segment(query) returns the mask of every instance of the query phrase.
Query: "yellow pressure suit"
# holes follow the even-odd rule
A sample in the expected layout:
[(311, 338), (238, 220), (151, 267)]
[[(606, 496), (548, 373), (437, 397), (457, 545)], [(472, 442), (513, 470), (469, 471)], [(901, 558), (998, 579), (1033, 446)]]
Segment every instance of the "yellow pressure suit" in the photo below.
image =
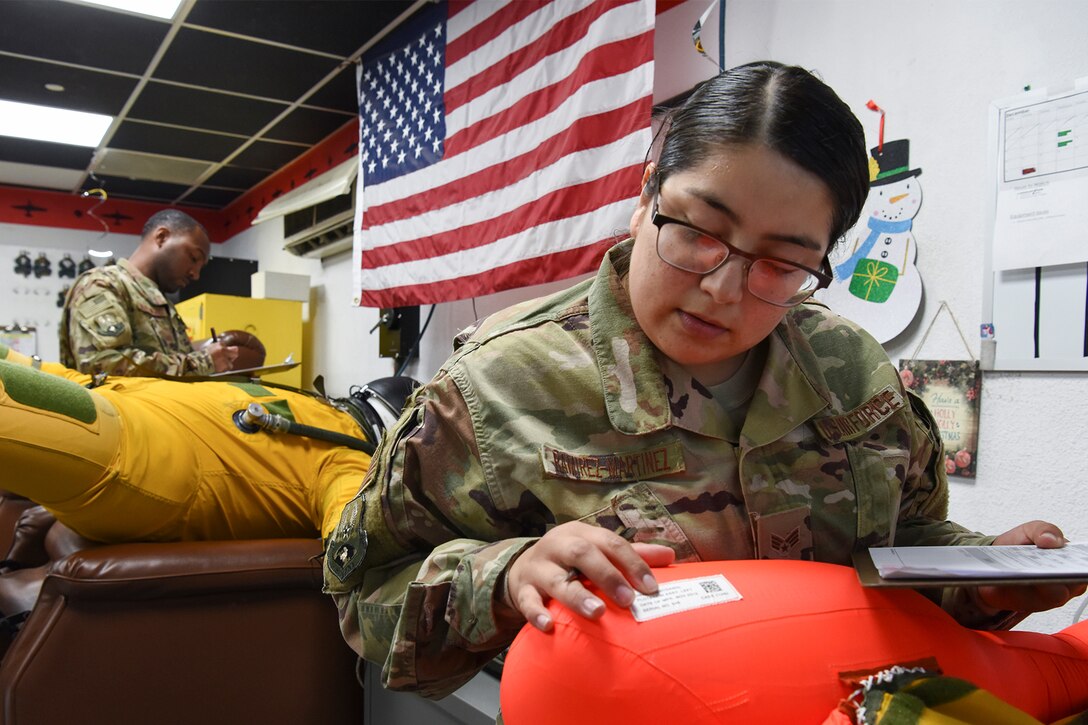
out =
[(42, 363), (37, 371), (32, 359), (0, 344), (0, 487), (43, 505), (63, 523), (87, 538), (107, 542), (142, 540), (200, 540), (327, 536), (338, 522), (342, 506), (356, 494), (371, 460), (366, 453), (327, 441), (284, 433), (245, 433), (235, 425), (231, 415), (255, 402), (298, 423), (362, 439), (366, 435), (352, 417), (322, 399), (257, 384), (213, 381), (189, 382), (152, 378), (112, 377), (91, 391), (84, 386), (91, 377), (52, 363)]

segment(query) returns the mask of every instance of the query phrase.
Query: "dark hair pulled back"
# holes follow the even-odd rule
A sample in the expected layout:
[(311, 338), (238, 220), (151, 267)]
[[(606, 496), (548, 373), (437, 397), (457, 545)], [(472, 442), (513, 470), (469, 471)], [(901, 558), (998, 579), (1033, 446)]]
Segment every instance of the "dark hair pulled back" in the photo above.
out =
[(771, 61), (761, 61), (732, 68), (700, 84), (683, 103), (665, 116), (662, 127), (663, 138), (655, 175), (650, 181), (651, 193), (671, 175), (696, 167), (721, 146), (760, 143), (822, 179), (834, 200), (830, 245), (841, 238), (857, 222), (869, 190), (869, 169), (863, 129), (854, 114), (829, 86), (804, 69)]

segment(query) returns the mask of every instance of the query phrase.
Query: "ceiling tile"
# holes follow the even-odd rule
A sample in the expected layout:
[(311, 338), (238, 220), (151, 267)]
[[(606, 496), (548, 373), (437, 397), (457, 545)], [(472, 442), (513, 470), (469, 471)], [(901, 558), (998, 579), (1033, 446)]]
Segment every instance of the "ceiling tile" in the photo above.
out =
[(353, 114), (357, 112), (358, 107), (355, 64), (345, 68), (336, 76), (307, 99), (304, 105), (344, 111)]
[(96, 152), (92, 166), (93, 172), (99, 176), (125, 177), (129, 179), (155, 181), (191, 185), (210, 170), (212, 166), (210, 162), (169, 157), (111, 148), (104, 148)]
[(42, 141), (0, 136), (0, 159), (8, 161), (74, 169), (86, 169), (94, 153), (94, 149), (80, 146)]
[(203, 129), (252, 136), (287, 108), (287, 104), (257, 100), (152, 82), (144, 88), (130, 111), (129, 116), (135, 119), (156, 121)]
[(166, 22), (101, 8), (54, 0), (1, 0), (0, 5), (0, 50), (36, 57), (52, 59), (89, 67), (121, 71), (142, 75), (170, 28)]
[(314, 110), (300, 107), (293, 111), (264, 135), (267, 139), (298, 142), (313, 145), (357, 117), (348, 115)]
[(235, 165), (272, 170), (276, 170), (282, 167), (305, 151), (305, 147), (293, 145), (256, 141), (232, 160)]
[(224, 166), (211, 176), (206, 183), (213, 186), (247, 190), (255, 186), (269, 176), (271, 172), (267, 170), (244, 168), (233, 166)]
[[(0, 55), (0, 96), (7, 100), (115, 116), (120, 113), (137, 83), (135, 78), (75, 68), (68, 66)], [(46, 83), (63, 85), (64, 92), (56, 92), (45, 89)], [(0, 15), (4, 5), (0, 2)]]
[(256, 96), (293, 102), (338, 65), (338, 60), (289, 50), (277, 47), (186, 28), (179, 32), (155, 71), (154, 77), (204, 87), (213, 87)]
[(109, 142), (109, 147), (179, 157), (212, 161), (222, 161), (245, 142), (244, 138), (192, 131), (134, 121), (123, 122)]
[(0, 161), (0, 184), (10, 184), (68, 191), (72, 190), (80, 184), (83, 176), (82, 170), (67, 169), (2, 161)]
[(95, 184), (106, 190), (109, 195), (131, 198), (172, 203), (190, 188), (188, 185), (183, 185), (151, 181), (144, 181), (98, 174)]
[(184, 197), (181, 201), (182, 204), (190, 204), (210, 207), (215, 208), (222, 208), (226, 206), (242, 195), (243, 191), (239, 190), (220, 189), (205, 187), (201, 187)]
[(185, 22), (215, 28), (239, 34), (266, 39), (298, 47), (346, 56), (353, 53), (364, 44), (369, 37), (381, 29), (412, 5), (411, 0), (368, 0), (364, 2), (314, 2), (310, 0), (265, 0), (261, 5), (260, 12), (253, 12), (251, 4), (243, 2), (198, 2), (188, 16)]

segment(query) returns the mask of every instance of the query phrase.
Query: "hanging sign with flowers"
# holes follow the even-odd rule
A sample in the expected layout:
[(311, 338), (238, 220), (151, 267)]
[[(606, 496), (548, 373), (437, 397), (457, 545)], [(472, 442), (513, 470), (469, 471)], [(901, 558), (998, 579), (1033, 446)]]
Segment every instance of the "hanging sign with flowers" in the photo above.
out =
[(935, 418), (944, 446), (944, 466), (947, 474), (973, 478), (976, 470), (978, 442), (979, 402), (981, 387), (981, 369), (978, 361), (926, 360), (911, 359), (900, 361), (900, 373), (905, 387), (921, 397)]
[[(900, 373), (904, 386), (922, 399), (934, 417), (942, 439), (944, 448), (944, 466), (946, 474), (974, 478), (976, 471), (982, 374), (980, 362), (973, 355), (955, 316), (946, 301), (941, 301), (922, 338), (909, 359), (901, 360), (899, 365)], [(947, 311), (971, 360), (924, 360), (916, 358), (942, 311)]]

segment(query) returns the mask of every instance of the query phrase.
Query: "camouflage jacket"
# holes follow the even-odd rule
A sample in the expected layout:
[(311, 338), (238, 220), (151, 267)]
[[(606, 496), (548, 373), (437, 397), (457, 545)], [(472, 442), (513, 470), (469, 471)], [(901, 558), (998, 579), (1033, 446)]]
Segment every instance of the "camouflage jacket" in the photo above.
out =
[[(633, 540), (670, 545), (680, 561), (778, 557), (850, 564), (853, 551), (894, 540), (896, 544), (985, 544), (993, 540), (946, 521), (947, 485), (937, 427), (922, 402), (906, 391), (881, 346), (858, 327), (813, 303), (791, 309), (768, 339), (766, 361), (738, 437), (722, 407), (696, 379), (660, 354), (638, 328), (621, 282), (627, 250), (621, 245), (610, 252), (596, 278), (542, 300), (527, 302), (491, 316), (469, 335), (432, 381), (420, 389), (379, 448), (359, 495), (346, 507), (327, 549), (325, 587), (336, 598), (346, 639), (364, 658), (383, 665), (385, 685), (437, 698), (457, 688), (514, 638), (518, 623), (503, 622), (495, 587), (512, 559), (553, 526), (575, 519), (634, 532)], [(956, 595), (945, 604), (966, 620), (979, 614)]]
[(68, 367), (87, 373), (106, 372), (115, 375), (206, 375), (216, 371), (211, 357), (206, 351), (194, 351), (183, 321), (174, 308), (155, 284), (122, 258), (117, 264), (87, 271), (76, 280), (66, 298), (59, 331), (61, 362)]

